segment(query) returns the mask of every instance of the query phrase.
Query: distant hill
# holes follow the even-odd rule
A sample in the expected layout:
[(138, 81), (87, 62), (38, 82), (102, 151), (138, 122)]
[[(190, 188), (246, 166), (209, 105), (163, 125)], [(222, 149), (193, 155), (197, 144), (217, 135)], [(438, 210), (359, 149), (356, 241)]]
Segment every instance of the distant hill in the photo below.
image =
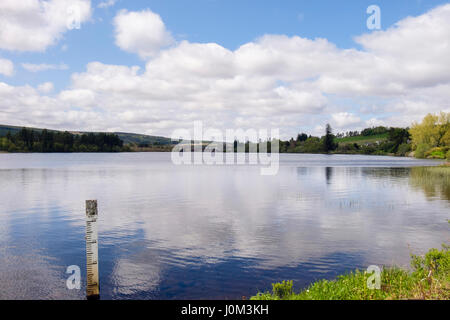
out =
[[(6, 135), (9, 131), (12, 134), (14, 134), (21, 130), (23, 128), (21, 127), (14, 126), (0, 125), (0, 137), (2, 137)], [(43, 129), (37, 129), (37, 128), (33, 130), (41, 131)]]
[(355, 143), (359, 144), (372, 143), (383, 142), (388, 140), (388, 133), (384, 133), (382, 134), (373, 135), (367, 136), (363, 136), (361, 135), (349, 137), (336, 138), (335, 141), (342, 144)]
[(114, 133), (118, 135), (121, 140), (126, 144), (134, 143), (137, 144), (158, 144), (162, 145), (171, 144), (171, 139), (169, 138), (158, 136), (154, 136), (139, 134), (132, 133), (114, 132)]
[[(126, 144), (136, 143), (134, 144), (164, 145), (171, 144), (171, 139), (165, 137), (146, 135), (133, 133), (115, 132), (111, 133), (117, 134), (122, 141)], [(0, 137), (5, 136), (9, 132), (12, 134), (14, 134), (21, 130), (23, 127), (19, 126), (1, 125), (0, 123)], [(43, 128), (26, 127), (27, 129), (31, 129), (39, 132), (43, 130)], [(84, 131), (68, 131), (74, 134), (78, 134), (89, 133)], [(49, 131), (53, 131), (55, 132), (63, 130), (57, 130), (47, 129)], [(98, 133), (97, 131), (93, 133)]]

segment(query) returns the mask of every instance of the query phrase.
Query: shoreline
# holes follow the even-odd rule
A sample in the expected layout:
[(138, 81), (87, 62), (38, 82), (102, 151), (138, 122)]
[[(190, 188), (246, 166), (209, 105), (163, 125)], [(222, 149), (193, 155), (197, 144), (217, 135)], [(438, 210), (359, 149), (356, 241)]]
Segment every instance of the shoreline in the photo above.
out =
[(432, 248), (423, 256), (411, 255), (412, 272), (396, 266), (378, 269), (380, 272), (377, 278), (373, 268), (367, 271), (355, 270), (339, 276), (332, 280), (323, 279), (312, 283), (298, 293), (294, 293), (292, 280), (284, 281), (272, 284), (272, 292), (259, 292), (249, 300), (450, 300), (450, 246), (443, 244), (441, 250)]
[[(288, 152), (282, 152), (277, 154), (308, 155), (337, 155), (360, 156), (383, 157), (389, 157), (422, 160), (426, 160), (441, 161), (439, 162), (447, 161), (441, 165), (450, 165), (450, 161), (446, 159), (430, 158), (416, 158), (412, 156), (401, 156), (393, 154), (375, 154), (353, 153), (310, 153)], [(102, 152), (10, 152), (1, 150), (0, 154), (111, 154), (134, 153), (168, 153), (173, 152), (170, 150), (163, 150), (141, 151), (134, 151)], [(225, 154), (227, 152), (221, 152)], [(238, 153), (237, 151), (233, 153)], [(247, 154), (249, 152), (244, 152)]]

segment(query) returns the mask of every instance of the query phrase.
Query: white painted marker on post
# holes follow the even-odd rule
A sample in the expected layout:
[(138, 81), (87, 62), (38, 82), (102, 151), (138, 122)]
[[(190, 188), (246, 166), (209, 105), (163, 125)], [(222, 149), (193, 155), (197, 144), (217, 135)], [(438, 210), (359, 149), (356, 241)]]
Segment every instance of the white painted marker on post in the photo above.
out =
[(88, 300), (96, 300), (100, 298), (99, 280), (98, 261), (98, 241), (97, 216), (98, 218), (97, 200), (86, 200), (86, 246), (87, 268), (87, 280), (86, 295)]

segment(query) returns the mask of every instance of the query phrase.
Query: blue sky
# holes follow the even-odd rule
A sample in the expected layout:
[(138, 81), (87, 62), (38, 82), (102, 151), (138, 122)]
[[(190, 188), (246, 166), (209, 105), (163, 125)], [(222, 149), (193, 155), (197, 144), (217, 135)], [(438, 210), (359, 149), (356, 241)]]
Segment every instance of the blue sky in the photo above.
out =
[(42, 53), (28, 52), (22, 53), (0, 50), (2, 56), (18, 64), (23, 63), (64, 63), (70, 67), (66, 70), (50, 70), (44, 73), (31, 73), (17, 68), (15, 77), (7, 80), (12, 84), (19, 85), (26, 84), (35, 85), (47, 81), (54, 81), (58, 90), (70, 85), (70, 75), (74, 72), (82, 72), (90, 61), (100, 61), (107, 64), (142, 65), (146, 64), (135, 55), (123, 51), (114, 44), (112, 20), (119, 10), (139, 11), (148, 8), (159, 14), (176, 39), (203, 43), (214, 42), (232, 50), (265, 34), (285, 34), (290, 36), (297, 35), (311, 39), (318, 38), (325, 38), (342, 48), (358, 47), (352, 38), (367, 32), (366, 21), (369, 15), (365, 11), (370, 4), (377, 4), (382, 9), (382, 29), (386, 29), (401, 19), (410, 15), (418, 15), (446, 1), (432, 0), (423, 1), (419, 0), (372, 1), (360, 0), (332, 1), (326, 0), (287, 0), (279, 1), (267, 0), (263, 1), (251, 0), (197, 0), (193, 1), (171, 0), (150, 1), (146, 0), (118, 0), (113, 6), (103, 9), (96, 6), (103, 1), (93, 1), (94, 12), (92, 21), (84, 24), (80, 30), (74, 30), (65, 34), (62, 40)]
[[(61, 32), (52, 44), (44, 46), (42, 50), (23, 50), (0, 48), (0, 58), (8, 60), (14, 65), (14, 74), (0, 74), (0, 81), (10, 86), (17, 87), (30, 86), (34, 88), (45, 82), (52, 82), (54, 89), (47, 95), (54, 97), (64, 90), (74, 89), (72, 78), (73, 74), (85, 74), (88, 63), (99, 62), (105, 65), (130, 67), (140, 66), (139, 74), (145, 73), (146, 65), (156, 57), (145, 58), (116, 44), (116, 37), (114, 19), (124, 9), (128, 12), (141, 12), (146, 9), (160, 16), (165, 28), (173, 38), (172, 48), (178, 46), (183, 40), (190, 44), (201, 43), (214, 43), (232, 52), (236, 52), (240, 46), (251, 43), (257, 43), (259, 38), (268, 34), (309, 39), (324, 38), (339, 50), (352, 49), (362, 52), (369, 50), (354, 40), (355, 37), (372, 33), (366, 26), (368, 15), (365, 11), (369, 5), (376, 4), (381, 8), (381, 22), (382, 30), (389, 30), (397, 22), (410, 16), (417, 17), (449, 1), (426, 0), (366, 1), (365, 0), (331, 1), (320, 0), (316, 1), (289, 0), (281, 1), (231, 0), (201, 0), (189, 1), (173, 0), (135, 1), (118, 0), (110, 6), (102, 8), (97, 6), (103, 1), (91, 1), (91, 14), (81, 25), (80, 29)], [(324, 97), (332, 100), (332, 111), (338, 113), (350, 113), (365, 121), (374, 117), (374, 113), (361, 112), (361, 106), (377, 104), (384, 107), (393, 96), (370, 94), (366, 96), (352, 96), (336, 94), (333, 90), (320, 89)], [(38, 72), (31, 72), (22, 67), (23, 63), (36, 64), (66, 65), (62, 70), (46, 70)], [(301, 83), (287, 81), (279, 77), (275, 79), (277, 83), (287, 83), (286, 87), (293, 88)], [(386, 118), (390, 113), (385, 109), (376, 114), (376, 119)], [(230, 119), (242, 118), (245, 113), (231, 115)], [(77, 104), (67, 107), (69, 111), (78, 109)], [(14, 119), (8, 119), (4, 114), (3, 119), (16, 123), (21, 121)], [(327, 112), (321, 110), (320, 119), (325, 119)], [(142, 128), (147, 132), (156, 132), (157, 130)], [(344, 110), (337, 110), (340, 105), (345, 105)], [(104, 129), (118, 128), (116, 125)], [(321, 78), (320, 73), (313, 76)], [(69, 120), (65, 120), (61, 122), (67, 124)], [(184, 108), (187, 117), (189, 112)], [(446, 105), (439, 107), (446, 109)]]

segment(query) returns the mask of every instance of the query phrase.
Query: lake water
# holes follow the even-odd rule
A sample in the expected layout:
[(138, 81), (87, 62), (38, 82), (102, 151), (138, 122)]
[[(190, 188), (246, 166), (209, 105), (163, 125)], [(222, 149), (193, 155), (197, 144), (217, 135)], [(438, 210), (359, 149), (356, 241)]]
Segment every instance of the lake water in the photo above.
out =
[[(262, 176), (258, 166), (174, 166), (168, 153), (123, 153), (119, 154), (0, 154), (0, 299), (85, 299), (85, 199), (99, 199), (99, 261), (102, 299), (239, 299), (270, 288), (272, 282), (293, 279), (297, 290), (317, 279), (329, 278), (356, 268), (365, 269), (370, 265), (396, 265), (408, 267), (410, 253), (420, 254), (449, 240), (447, 219), (450, 218), (450, 186), (424, 182), (414, 166), (439, 164), (435, 162), (404, 158), (334, 155), (280, 155), (280, 169), (276, 176)], [(71, 265), (80, 265), (83, 279), (81, 291), (66, 289), (66, 268)]]

